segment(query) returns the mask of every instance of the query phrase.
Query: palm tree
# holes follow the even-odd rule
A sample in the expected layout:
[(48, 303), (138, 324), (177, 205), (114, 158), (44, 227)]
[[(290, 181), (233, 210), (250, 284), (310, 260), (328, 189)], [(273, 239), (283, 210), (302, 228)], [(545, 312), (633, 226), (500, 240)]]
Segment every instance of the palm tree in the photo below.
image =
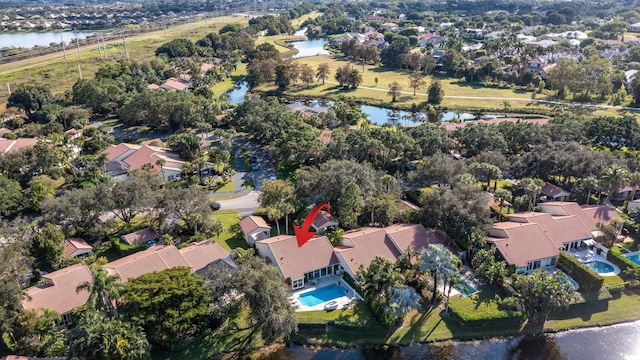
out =
[(414, 309), (418, 308), (419, 304), (420, 296), (413, 287), (405, 285), (401, 285), (392, 289), (393, 292), (389, 302), (388, 308), (397, 316), (402, 316)]
[(587, 195), (586, 204), (589, 205), (591, 194), (594, 189), (598, 186), (598, 179), (592, 176), (588, 176), (590, 177), (583, 178), (581, 181), (581, 185), (583, 189), (587, 190), (588, 194)]
[(281, 233), (279, 225), (279, 220), (283, 215), (282, 210), (277, 207), (271, 207), (267, 208), (267, 216), (271, 221), (275, 221), (276, 223), (278, 235), (282, 234)]
[(327, 235), (330, 241), (333, 246), (339, 246), (342, 242), (342, 236), (344, 232), (344, 230), (339, 228), (333, 232)]
[(521, 186), (522, 186), (524, 191), (528, 194), (529, 198), (529, 202), (528, 209), (530, 211), (536, 203), (536, 199), (541, 191), (543, 185), (544, 187), (544, 182), (540, 179), (525, 178), (520, 181)]
[(155, 163), (155, 165), (159, 166), (161, 168), (161, 172), (163, 181), (164, 183), (166, 181), (164, 171), (164, 165), (166, 164), (166, 160), (162, 158), (159, 158)]
[(220, 219), (214, 219), (211, 224), (211, 232), (217, 236), (218, 242), (220, 242), (220, 236), (225, 230), (225, 229), (224, 225)]
[(461, 274), (457, 271), (454, 271), (447, 273), (445, 278), (445, 282), (450, 287), (448, 287), (446, 303), (445, 308), (445, 313), (448, 313), (450, 296), (451, 291), (454, 286), (464, 284), (464, 280), (462, 278)]
[(124, 290), (124, 284), (119, 282), (119, 276), (115, 275), (110, 275), (104, 270), (100, 268), (91, 268), (91, 273), (94, 281), (89, 282), (85, 282), (79, 285), (76, 290), (78, 292), (86, 290), (90, 293), (88, 301), (89, 306), (95, 309), (104, 311), (107, 317), (111, 317), (117, 315), (114, 306), (114, 301), (120, 298)]
[(438, 279), (444, 279), (448, 274), (457, 270), (455, 265), (457, 261), (454, 254), (452, 253), (441, 244), (431, 245), (421, 253), (421, 269), (429, 271), (432, 273), (434, 286), (433, 288), (432, 303), (436, 301)]
[(509, 191), (503, 188), (499, 188), (494, 191), (494, 195), (496, 199), (499, 203), (499, 217), (498, 221), (500, 222), (502, 218), (502, 210), (505, 202), (512, 197), (512, 193)]
[(295, 211), (295, 207), (289, 199), (284, 200), (286, 201), (281, 202), (278, 206), (278, 208), (285, 218), (285, 230), (286, 234), (288, 234), (289, 214), (293, 213)]
[(370, 303), (374, 301), (387, 300), (390, 296), (394, 288), (398, 287), (404, 282), (404, 278), (396, 268), (394, 262), (380, 256), (376, 256), (370, 264), (368, 268), (361, 267), (357, 272), (361, 279), (364, 298)]
[(609, 202), (612, 193), (618, 191), (620, 187), (628, 183), (628, 174), (627, 170), (622, 167), (618, 165), (613, 165), (606, 168), (602, 170), (601, 178), (606, 185), (607, 190), (607, 194), (606, 201)]
[(640, 185), (640, 172), (634, 172), (629, 175), (629, 185), (634, 188), (633, 189), (631, 200), (634, 200), (637, 190)]

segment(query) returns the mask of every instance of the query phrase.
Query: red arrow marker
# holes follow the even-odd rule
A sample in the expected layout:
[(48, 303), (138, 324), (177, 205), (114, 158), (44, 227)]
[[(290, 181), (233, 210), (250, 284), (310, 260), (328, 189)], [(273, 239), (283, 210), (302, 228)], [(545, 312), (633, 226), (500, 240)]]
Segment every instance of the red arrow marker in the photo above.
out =
[(327, 211), (331, 211), (329, 205), (325, 203), (323, 203), (316, 206), (308, 215), (300, 228), (294, 225), (294, 230), (298, 245), (299, 248), (303, 245), (317, 233), (315, 232), (309, 231), (313, 221), (318, 214), (322, 208), (326, 208)]

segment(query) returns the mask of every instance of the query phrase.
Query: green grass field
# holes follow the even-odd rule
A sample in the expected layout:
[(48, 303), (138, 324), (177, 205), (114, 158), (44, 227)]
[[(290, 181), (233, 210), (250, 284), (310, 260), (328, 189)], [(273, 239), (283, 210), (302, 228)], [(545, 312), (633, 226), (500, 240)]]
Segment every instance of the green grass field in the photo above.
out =
[(215, 219), (220, 219), (224, 226), (225, 232), (221, 234), (220, 239), (214, 237), (215, 241), (224, 249), (229, 252), (238, 247), (244, 248), (244, 249), (248, 248), (248, 244), (242, 238), (239, 234), (233, 231), (237, 226), (241, 218), (239, 210), (216, 210), (213, 215)]

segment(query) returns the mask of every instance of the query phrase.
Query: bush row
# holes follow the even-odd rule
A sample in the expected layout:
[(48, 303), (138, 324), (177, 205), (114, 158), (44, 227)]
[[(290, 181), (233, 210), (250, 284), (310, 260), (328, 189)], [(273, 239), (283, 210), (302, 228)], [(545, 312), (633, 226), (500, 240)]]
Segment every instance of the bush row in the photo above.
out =
[(606, 259), (619, 267), (623, 271), (630, 268), (635, 268), (639, 266), (639, 265), (630, 260), (626, 257), (622, 255), (622, 250), (618, 246), (614, 246), (608, 251)]
[(605, 287), (609, 292), (609, 293), (613, 294), (622, 292), (625, 288), (625, 284), (623, 283), (616, 283), (614, 284), (609, 284), (605, 285)]
[(456, 302), (450, 302), (449, 308), (452, 315), (455, 318), (464, 326), (472, 326), (493, 325), (509, 323), (521, 323), (524, 319), (524, 315), (521, 311), (503, 310), (484, 311), (468, 312), (464, 311), (463, 307), (459, 307)]
[(146, 244), (129, 245), (118, 236), (114, 236), (109, 239), (113, 245), (113, 248), (117, 251), (119, 255), (124, 257), (143, 250), (147, 248)]
[(592, 269), (588, 267), (578, 260), (565, 252), (561, 252), (558, 258), (557, 267), (563, 271), (579, 283), (581, 291), (596, 291), (600, 289), (604, 282), (604, 278)]

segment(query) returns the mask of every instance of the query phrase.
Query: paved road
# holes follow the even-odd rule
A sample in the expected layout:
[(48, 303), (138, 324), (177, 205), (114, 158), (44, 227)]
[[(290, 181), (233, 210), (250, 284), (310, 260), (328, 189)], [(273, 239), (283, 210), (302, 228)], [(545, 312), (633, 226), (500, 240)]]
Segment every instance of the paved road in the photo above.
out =
[(242, 216), (251, 215), (259, 206), (258, 201), (259, 191), (250, 191), (249, 193), (241, 197), (227, 200), (223, 200), (217, 201), (221, 204), (221, 209), (231, 209), (240, 211)]

